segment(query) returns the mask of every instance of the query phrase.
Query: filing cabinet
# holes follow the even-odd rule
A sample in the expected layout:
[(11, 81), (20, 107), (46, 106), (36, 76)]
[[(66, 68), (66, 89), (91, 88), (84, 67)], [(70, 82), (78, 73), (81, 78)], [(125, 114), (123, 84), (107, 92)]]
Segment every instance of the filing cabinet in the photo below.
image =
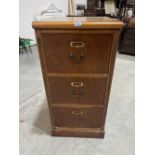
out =
[(104, 129), (107, 111), (109, 97), (115, 61), (118, 39), (123, 23), (117, 20), (103, 17), (66, 17), (64, 18), (57, 18), (47, 19), (40, 21), (35, 21), (31, 24), (35, 30), (43, 76), (51, 120), (52, 128), (51, 132), (53, 136), (94, 137), (99, 138), (104, 137)]

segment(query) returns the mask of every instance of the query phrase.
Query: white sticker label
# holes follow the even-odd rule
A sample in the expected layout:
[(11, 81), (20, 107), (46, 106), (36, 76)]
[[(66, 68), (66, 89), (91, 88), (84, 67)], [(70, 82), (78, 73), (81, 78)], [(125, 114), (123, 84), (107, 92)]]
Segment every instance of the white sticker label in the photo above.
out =
[(77, 21), (75, 23), (74, 21), (74, 26), (79, 27), (83, 24), (81, 23), (83, 22)]

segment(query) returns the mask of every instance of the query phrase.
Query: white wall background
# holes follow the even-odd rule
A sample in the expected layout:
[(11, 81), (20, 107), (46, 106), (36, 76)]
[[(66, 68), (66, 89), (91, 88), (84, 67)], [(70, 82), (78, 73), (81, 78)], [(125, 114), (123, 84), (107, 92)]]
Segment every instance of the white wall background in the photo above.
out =
[[(68, 0), (20, 0), (19, 3), (19, 33), (20, 37), (29, 38), (36, 40), (35, 39), (34, 30), (32, 28), (31, 24), (36, 13), (38, 13), (43, 10), (48, 8), (48, 6), (52, 3), (53, 3), (57, 6), (56, 7), (61, 9), (65, 11), (67, 15), (68, 9)], [(75, 0), (76, 3), (81, 4), (86, 4), (86, 0)]]

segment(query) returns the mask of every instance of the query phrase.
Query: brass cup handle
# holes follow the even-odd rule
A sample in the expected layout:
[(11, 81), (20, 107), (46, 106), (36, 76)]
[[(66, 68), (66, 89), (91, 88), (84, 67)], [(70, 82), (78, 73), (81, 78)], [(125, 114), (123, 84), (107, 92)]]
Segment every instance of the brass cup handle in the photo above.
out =
[(75, 115), (83, 115), (83, 112), (81, 111), (72, 111), (72, 114)]
[(71, 47), (74, 48), (82, 48), (86, 45), (85, 44), (84, 42), (78, 41), (77, 42), (71, 41), (70, 44)]
[(75, 60), (76, 58), (74, 53), (70, 53), (69, 55), (70, 59)]
[(71, 86), (74, 87), (83, 87), (85, 85), (81, 82), (71, 82)]
[(81, 62), (84, 58), (85, 57), (85, 53), (83, 52), (81, 52), (79, 57), (77, 57), (75, 53), (72, 52), (70, 53), (69, 54), (70, 59), (75, 61), (77, 63)]
[(71, 93), (72, 96), (82, 96), (84, 94), (84, 90), (76, 91), (78, 90), (72, 90)]
[(80, 60), (81, 60), (85, 57), (85, 53), (83, 52), (81, 52), (80, 56)]

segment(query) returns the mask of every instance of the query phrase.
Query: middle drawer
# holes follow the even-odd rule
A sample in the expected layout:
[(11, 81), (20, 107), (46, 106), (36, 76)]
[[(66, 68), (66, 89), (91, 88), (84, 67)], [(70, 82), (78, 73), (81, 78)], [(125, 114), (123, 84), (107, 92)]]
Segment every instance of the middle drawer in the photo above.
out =
[(62, 104), (96, 104), (103, 104), (103, 102), (105, 94), (106, 85), (107, 79), (102, 77), (75, 77), (67, 76), (63, 77), (55, 76), (50, 76), (48, 79), (49, 83), (50, 93), (52, 103), (57, 104), (61, 103)]

